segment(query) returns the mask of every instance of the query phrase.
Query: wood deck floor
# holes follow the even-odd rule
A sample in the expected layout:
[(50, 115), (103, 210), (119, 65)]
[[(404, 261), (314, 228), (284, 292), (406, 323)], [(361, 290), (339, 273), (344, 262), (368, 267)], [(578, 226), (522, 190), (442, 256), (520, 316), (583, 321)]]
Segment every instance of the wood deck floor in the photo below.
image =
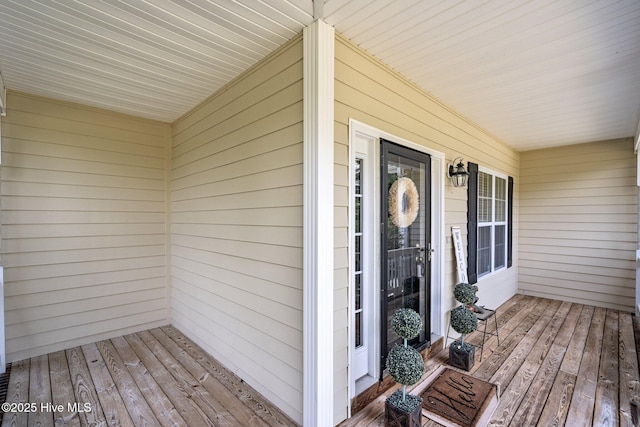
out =
[[(90, 425), (151, 426), (287, 426), (296, 424), (174, 328), (164, 327), (33, 358), (12, 364), (7, 393), (7, 403), (31, 403), (32, 407), (12, 407), (20, 412), (5, 412), (2, 426), (86, 426)], [(501, 400), (491, 422), (492, 426), (638, 426), (640, 414), (640, 377), (637, 345), (640, 335), (638, 321), (628, 313), (582, 305), (518, 295), (496, 310), (501, 344), (494, 335), (487, 338), (482, 361), (478, 350), (472, 376), (501, 384)], [(346, 421), (341, 426), (383, 426), (384, 395)], [(425, 377), (447, 362), (446, 348), (427, 361)], [(479, 331), (467, 338), (474, 344), (480, 344), (481, 335)], [(425, 418), (423, 426), (438, 426)], [(493, 332), (495, 323), (488, 321), (488, 331)]]
[(164, 327), (33, 358), (12, 364), (7, 393), (7, 403), (21, 403), (10, 407), (17, 412), (4, 412), (2, 426), (195, 426), (292, 426), (296, 424), (200, 348), (172, 327)]
[[(629, 313), (546, 299), (517, 295), (497, 310), (500, 345), (494, 335), (486, 340), (482, 361), (477, 348), (476, 363), (470, 372), (473, 377), (501, 384), (501, 400), (490, 422), (490, 426), (599, 426), (640, 426), (640, 383), (637, 341), (640, 337), (638, 321)], [(384, 400), (393, 388), (340, 426), (383, 426)], [(448, 347), (427, 361), (424, 379), (443, 364), (447, 364)], [(482, 336), (479, 330), (469, 337), (470, 342), (479, 346)], [(439, 424), (423, 418), (423, 426), (439, 426)], [(490, 332), (495, 331), (495, 324), (492, 319), (487, 325)], [(426, 384), (417, 384), (415, 389), (424, 388)]]

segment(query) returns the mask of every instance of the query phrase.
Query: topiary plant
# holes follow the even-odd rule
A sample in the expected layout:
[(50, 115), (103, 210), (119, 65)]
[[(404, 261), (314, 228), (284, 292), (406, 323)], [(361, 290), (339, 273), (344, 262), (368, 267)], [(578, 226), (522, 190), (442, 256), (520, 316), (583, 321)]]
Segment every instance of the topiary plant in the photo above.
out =
[(408, 340), (412, 339), (418, 336), (423, 328), (423, 323), (419, 314), (414, 310), (407, 308), (403, 308), (396, 311), (392, 317), (391, 322), (391, 327), (396, 334), (403, 339), (403, 345), (396, 344), (388, 354), (387, 359), (386, 366), (391, 377), (397, 382), (403, 385), (401, 394), (397, 391), (390, 396), (388, 400), (392, 405), (407, 412), (411, 412), (417, 407), (421, 405), (422, 400), (419, 396), (407, 395), (406, 388), (409, 385), (413, 385), (419, 381), (424, 371), (424, 362), (420, 353), (412, 347), (408, 346)]
[(461, 334), (461, 337), (459, 347), (464, 348), (470, 344), (464, 344), (464, 339), (465, 335), (471, 333), (477, 329), (478, 323), (477, 316), (467, 308), (467, 305), (473, 305), (477, 300), (477, 295), (476, 297), (477, 288), (466, 283), (459, 283), (454, 289), (454, 296), (462, 305), (452, 309), (450, 321), (452, 326), (455, 331)]

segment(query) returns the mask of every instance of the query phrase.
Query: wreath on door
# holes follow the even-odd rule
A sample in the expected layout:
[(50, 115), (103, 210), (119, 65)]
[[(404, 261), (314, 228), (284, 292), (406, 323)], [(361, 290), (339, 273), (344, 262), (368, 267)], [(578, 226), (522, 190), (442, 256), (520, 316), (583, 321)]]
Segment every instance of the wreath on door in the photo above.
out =
[(410, 226), (414, 222), (417, 217), (419, 209), (419, 195), (415, 184), (409, 177), (399, 177), (392, 185), (389, 191), (388, 203), (389, 215), (392, 222), (398, 227), (403, 228)]

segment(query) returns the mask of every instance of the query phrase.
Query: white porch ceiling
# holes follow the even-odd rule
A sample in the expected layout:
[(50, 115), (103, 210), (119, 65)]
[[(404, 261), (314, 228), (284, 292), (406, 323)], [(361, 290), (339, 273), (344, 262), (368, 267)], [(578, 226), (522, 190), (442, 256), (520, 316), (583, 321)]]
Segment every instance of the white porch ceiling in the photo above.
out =
[[(635, 136), (640, 118), (640, 1), (634, 0), (327, 0), (314, 10), (342, 34), (504, 142), (520, 150), (617, 138)], [(0, 0), (0, 71), (8, 88), (168, 122), (172, 122), (314, 21), (313, 0), (135, 0), (131, 1), (65, 0)]]

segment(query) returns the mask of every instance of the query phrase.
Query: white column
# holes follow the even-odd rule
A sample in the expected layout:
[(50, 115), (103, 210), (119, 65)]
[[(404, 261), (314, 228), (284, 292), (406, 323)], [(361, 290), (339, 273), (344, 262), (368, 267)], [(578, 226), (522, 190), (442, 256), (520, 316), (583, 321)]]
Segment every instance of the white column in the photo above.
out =
[(304, 427), (321, 426), (333, 426), (333, 268), (334, 246), (333, 240), (334, 170), (334, 29), (323, 21), (317, 20), (304, 30), (304, 177), (303, 310), (303, 422)]

